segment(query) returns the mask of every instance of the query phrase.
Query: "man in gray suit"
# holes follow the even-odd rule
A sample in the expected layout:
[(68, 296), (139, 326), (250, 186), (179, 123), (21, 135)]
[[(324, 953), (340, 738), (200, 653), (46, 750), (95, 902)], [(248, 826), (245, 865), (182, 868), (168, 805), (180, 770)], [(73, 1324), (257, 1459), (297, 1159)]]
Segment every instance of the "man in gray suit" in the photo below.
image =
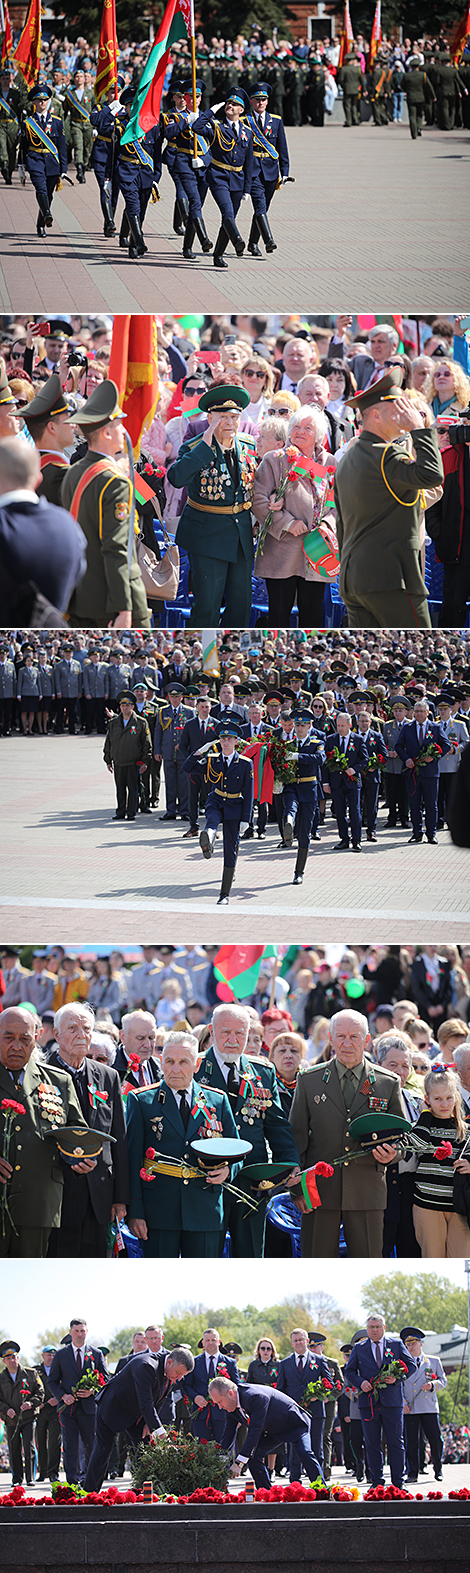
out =
[(352, 1156), (360, 1150), (350, 1136), (351, 1121), (363, 1114), (388, 1113), (405, 1117), (399, 1077), (375, 1065), (369, 1057), (371, 1041), (366, 1018), (354, 1010), (342, 1010), (333, 1016), (328, 1027), (333, 1057), (329, 1062), (313, 1066), (298, 1078), (290, 1119), (303, 1170), (321, 1160), (331, 1161), (345, 1152), (352, 1154), (345, 1164), (335, 1167), (333, 1177), (316, 1180), (322, 1204), (302, 1218), (302, 1252), (304, 1256), (337, 1257), (341, 1222), (350, 1256), (382, 1256), (383, 1216), (387, 1199), (386, 1166), (397, 1158), (397, 1148), (390, 1143), (379, 1144), (355, 1161)]
[(80, 663), (73, 658), (73, 645), (63, 645), (61, 657), (55, 665), (54, 672), (56, 691), (56, 696), (58, 701), (56, 727), (57, 733), (61, 734), (64, 729), (64, 712), (67, 717), (69, 734), (75, 736), (75, 728), (77, 701), (81, 696), (83, 689), (83, 675)]
[(400, 1337), (416, 1363), (416, 1369), (405, 1379), (403, 1387), (404, 1403), (404, 1433), (409, 1482), (417, 1482), (419, 1470), (418, 1450), (420, 1427), (430, 1444), (432, 1461), (436, 1480), (442, 1481), (442, 1460), (443, 1442), (439, 1421), (438, 1391), (447, 1387), (447, 1379), (440, 1360), (437, 1356), (430, 1357), (423, 1352), (423, 1340), (426, 1335), (421, 1329), (409, 1326), (401, 1330)]
[(439, 760), (438, 811), (438, 819), (437, 828), (443, 828), (448, 820), (448, 806), (450, 802), (454, 776), (458, 769), (463, 749), (469, 741), (469, 734), (466, 724), (454, 716), (452, 712), (453, 695), (449, 693), (443, 693), (437, 700), (437, 707), (441, 728), (451, 745), (451, 751)]

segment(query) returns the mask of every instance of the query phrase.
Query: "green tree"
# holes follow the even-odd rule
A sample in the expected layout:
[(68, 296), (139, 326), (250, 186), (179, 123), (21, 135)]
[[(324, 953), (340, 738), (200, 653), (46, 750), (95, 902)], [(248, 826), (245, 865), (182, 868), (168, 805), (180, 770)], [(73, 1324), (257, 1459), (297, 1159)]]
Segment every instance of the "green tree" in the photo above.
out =
[(42, 1350), (49, 1344), (55, 1345), (58, 1349), (62, 1339), (70, 1330), (68, 1326), (64, 1326), (51, 1329), (46, 1328), (43, 1333), (38, 1334), (33, 1354), (33, 1358), (34, 1362), (39, 1363), (42, 1357)]
[(113, 1363), (118, 1361), (122, 1357), (127, 1356), (131, 1351), (134, 1334), (137, 1330), (137, 1327), (125, 1327), (114, 1333), (111, 1340), (109, 1356), (107, 1357), (108, 1361)]
[(273, 28), (277, 27), (280, 37), (290, 39), (294, 36), (289, 25), (290, 17), (289, 9), (275, 0), (256, 0), (256, 6), (248, 0), (229, 0), (201, 0), (199, 11), (201, 26), (207, 41), (219, 31), (223, 37), (233, 39), (240, 34), (249, 38), (251, 27), (254, 21), (262, 28), (268, 38), (271, 38)]
[(409, 1276), (399, 1272), (375, 1277), (365, 1283), (361, 1297), (365, 1312), (376, 1309), (384, 1315), (390, 1331), (399, 1330), (401, 1326), (414, 1324), (437, 1333), (448, 1332), (454, 1323), (467, 1325), (467, 1298), (465, 1290), (456, 1288), (445, 1276), (437, 1273), (417, 1273)]
[(452, 1422), (459, 1425), (468, 1425), (468, 1393), (467, 1388), (468, 1382), (466, 1365), (462, 1369), (454, 1371), (449, 1375), (447, 1388), (439, 1391), (438, 1398), (441, 1424), (447, 1424)]

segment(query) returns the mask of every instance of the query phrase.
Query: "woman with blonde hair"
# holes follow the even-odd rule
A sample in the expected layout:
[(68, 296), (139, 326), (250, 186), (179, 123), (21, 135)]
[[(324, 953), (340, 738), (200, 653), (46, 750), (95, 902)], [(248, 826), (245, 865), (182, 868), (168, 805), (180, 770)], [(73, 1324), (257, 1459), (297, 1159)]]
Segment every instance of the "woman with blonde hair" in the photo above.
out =
[(260, 423), (267, 412), (269, 402), (274, 391), (275, 381), (273, 371), (267, 360), (257, 353), (253, 352), (242, 367), (241, 373), (242, 383), (251, 398), (246, 413), (259, 431)]
[[(263, 1335), (257, 1340), (252, 1360), (249, 1365), (247, 1375), (247, 1382), (256, 1385), (268, 1386), (272, 1388), (277, 1388), (280, 1365), (280, 1360), (274, 1342), (269, 1335)], [(267, 1456), (267, 1466), (271, 1475), (274, 1470), (276, 1461), (276, 1452)]]
[(289, 1117), (300, 1067), (306, 1056), (306, 1042), (301, 1032), (287, 1031), (280, 1032), (274, 1039), (269, 1050), (269, 1061), (274, 1065), (278, 1090), (284, 1114)]
[[(294, 473), (292, 467), (296, 459), (308, 458), (326, 467), (329, 457), (324, 445), (327, 437), (327, 423), (324, 415), (316, 406), (305, 406), (290, 418), (288, 426), (288, 441), (284, 450), (268, 453), (259, 465), (254, 484), (253, 512), (262, 532), (255, 563), (255, 574), (266, 579), (269, 603), (268, 620), (271, 625), (284, 627), (289, 625), (292, 607), (297, 599), (299, 627), (322, 626), (325, 580), (311, 563), (302, 548), (302, 538), (312, 530), (318, 516), (318, 499), (316, 490), (309, 473)], [(292, 473), (293, 477), (284, 485), (285, 479)]]
[[(466, 1120), (457, 1077), (453, 1071), (440, 1067), (429, 1070), (424, 1079), (424, 1093), (426, 1105), (413, 1129), (413, 1146), (419, 1143), (414, 1191), (413, 1220), (416, 1236), (423, 1258), (436, 1257), (465, 1257), (470, 1255), (470, 1228), (466, 1217), (455, 1211), (453, 1197), (454, 1177), (455, 1173), (470, 1174), (470, 1157), (462, 1155), (470, 1134), (470, 1128)], [(451, 1150), (443, 1154), (444, 1144)]]
[(452, 416), (459, 415), (470, 403), (470, 380), (459, 363), (449, 359), (441, 358), (436, 361), (427, 400), (431, 405), (435, 420), (440, 416)]

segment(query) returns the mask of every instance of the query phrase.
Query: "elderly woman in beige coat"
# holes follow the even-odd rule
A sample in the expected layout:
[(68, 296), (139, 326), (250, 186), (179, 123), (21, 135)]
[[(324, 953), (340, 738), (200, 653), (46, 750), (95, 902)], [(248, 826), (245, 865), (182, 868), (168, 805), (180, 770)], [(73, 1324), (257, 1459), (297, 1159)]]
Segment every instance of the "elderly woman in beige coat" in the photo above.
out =
[(301, 627), (322, 625), (325, 581), (310, 564), (302, 548), (302, 538), (315, 526), (316, 498), (309, 476), (299, 476), (289, 484), (283, 496), (276, 501), (276, 494), (281, 480), (293, 463), (292, 448), (299, 450), (299, 454), (325, 465), (332, 461), (324, 446), (328, 428), (325, 416), (316, 406), (304, 406), (291, 417), (288, 425), (286, 447), (265, 454), (256, 474), (252, 508), (256, 520), (262, 527), (269, 511), (273, 510), (273, 517), (263, 543), (256, 556), (255, 573), (266, 580), (269, 604), (268, 618), (271, 626), (289, 626), (291, 611), (296, 601), (298, 609), (298, 622)]

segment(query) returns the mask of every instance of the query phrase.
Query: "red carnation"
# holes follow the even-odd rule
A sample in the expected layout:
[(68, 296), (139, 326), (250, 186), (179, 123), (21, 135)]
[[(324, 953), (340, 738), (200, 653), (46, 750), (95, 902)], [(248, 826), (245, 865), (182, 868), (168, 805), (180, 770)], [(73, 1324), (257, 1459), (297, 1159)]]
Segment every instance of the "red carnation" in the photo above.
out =
[(2, 1111), (6, 1111), (10, 1110), (21, 1115), (25, 1113), (25, 1106), (22, 1104), (12, 1099), (3, 1099), (0, 1106)]
[(321, 1177), (326, 1177), (331, 1178), (334, 1174), (334, 1167), (325, 1161), (319, 1161), (315, 1166), (315, 1174)]
[(146, 1150), (146, 1156), (149, 1160), (153, 1161), (156, 1156), (156, 1150), (149, 1146)]
[(151, 463), (147, 462), (144, 467), (144, 473), (151, 474), (153, 474), (153, 467)]
[(445, 1141), (437, 1147), (434, 1152), (434, 1157), (439, 1161), (443, 1161), (447, 1158), (451, 1158), (453, 1155), (453, 1149), (451, 1141)]

